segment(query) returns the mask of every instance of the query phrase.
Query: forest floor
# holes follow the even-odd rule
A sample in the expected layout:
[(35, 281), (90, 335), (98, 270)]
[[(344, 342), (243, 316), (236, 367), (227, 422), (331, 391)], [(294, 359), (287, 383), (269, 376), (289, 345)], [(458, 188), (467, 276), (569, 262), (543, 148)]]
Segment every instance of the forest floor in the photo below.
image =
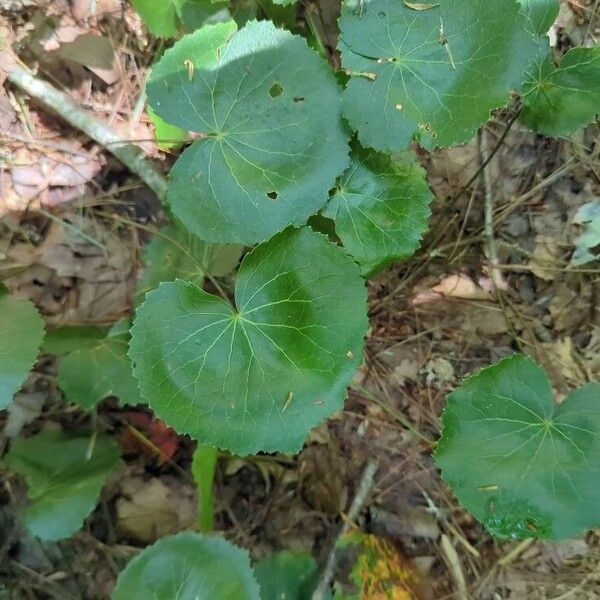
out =
[[(417, 255), (377, 276), (369, 285), (371, 326), (365, 361), (343, 410), (313, 432), (299, 456), (221, 457), (216, 479), (216, 529), (258, 558), (280, 549), (305, 550), (324, 563), (368, 459), (377, 461), (378, 471), (358, 525), (391, 541), (421, 581), (418, 598), (522, 598), (600, 599), (600, 532), (561, 542), (496, 542), (458, 505), (433, 464), (431, 454), (446, 396), (463, 377), (517, 350), (532, 356), (548, 371), (559, 401), (571, 388), (600, 378), (600, 269), (568, 266), (580, 229), (572, 221), (580, 206), (600, 198), (600, 134), (594, 125), (572, 139), (556, 141), (532, 134), (515, 122), (499, 145), (517, 107), (496, 112), (481, 136), (466, 146), (419, 155), (435, 195), (429, 231)], [(143, 267), (139, 252), (165, 218), (156, 197), (105, 150), (7, 84), (0, 96), (0, 277), (14, 294), (34, 301), (50, 327), (79, 324), (108, 325), (131, 315), (136, 278)], [(99, 415), (120, 437), (126, 457), (126, 468), (106, 487), (99, 506), (80, 533), (61, 543), (42, 543), (26, 533), (15, 517), (25, 501), (24, 485), (6, 477), (0, 490), (0, 598), (107, 599), (120, 569), (143, 545), (193, 525), (197, 498), (189, 471), (194, 442), (165, 427), (144, 408), (123, 407), (109, 398), (99, 408)], [(19, 58), (128, 140), (135, 140), (165, 173), (176, 157), (155, 147), (152, 127), (143, 111), (143, 81), (160, 43), (148, 37), (132, 8), (118, 0), (98, 0), (92, 16), (87, 1), (0, 0), (0, 24), (12, 30)], [(77, 429), (91, 417), (66, 403), (57, 387), (55, 359), (42, 356), (19, 397), (22, 412), (0, 418), (6, 436), (52, 428)], [(557, 49), (600, 43), (600, 1), (565, 1), (551, 35)], [(330, 48), (335, 46), (335, 2), (303, 3), (298, 10), (299, 28), (309, 12)], [(482, 159), (498, 147), (483, 176), (476, 177)], [(86, 36), (101, 34), (105, 42), (100, 48), (88, 46)], [(485, 228), (486, 205), (493, 222)]]

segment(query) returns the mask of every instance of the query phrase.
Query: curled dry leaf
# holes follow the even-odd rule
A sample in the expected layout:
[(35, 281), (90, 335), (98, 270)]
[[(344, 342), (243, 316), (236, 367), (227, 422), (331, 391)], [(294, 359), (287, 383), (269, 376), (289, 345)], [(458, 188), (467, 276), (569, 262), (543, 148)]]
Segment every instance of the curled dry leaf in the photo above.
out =
[(19, 297), (33, 300), (44, 314), (48, 324), (55, 326), (69, 324), (90, 324), (105, 325), (119, 320), (129, 313), (135, 281), (134, 275), (136, 264), (135, 250), (130, 241), (110, 230), (102, 223), (86, 217), (79, 217), (66, 212), (61, 218), (68, 222), (69, 228), (58, 222), (49, 223), (44, 240), (37, 246), (27, 243), (17, 243), (8, 248), (2, 265), (6, 278), (5, 283), (11, 292)]
[(11, 212), (20, 212), (41, 207), (52, 207), (72, 201), (82, 196), (85, 189), (85, 184), (92, 180), (100, 171), (102, 163), (98, 155), (81, 147), (78, 142), (64, 143), (50, 147), (41, 140), (40, 145), (15, 142), (7, 144), (8, 154), (6, 166), (0, 169), (0, 178), (2, 182), (2, 194), (0, 198), (0, 218)]

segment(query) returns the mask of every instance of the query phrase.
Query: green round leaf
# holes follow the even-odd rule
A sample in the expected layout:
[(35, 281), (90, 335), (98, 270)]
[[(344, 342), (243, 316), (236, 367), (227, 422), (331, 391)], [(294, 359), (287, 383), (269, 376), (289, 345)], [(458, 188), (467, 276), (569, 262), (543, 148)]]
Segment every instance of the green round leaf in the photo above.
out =
[(158, 2), (155, 0), (132, 0), (133, 7), (139, 14), (149, 31), (154, 35), (158, 37), (173, 37), (177, 35), (179, 28), (179, 20), (177, 14), (177, 0), (162, 0)]
[(243, 247), (236, 245), (224, 245), (208, 244), (200, 240), (182, 225), (176, 222), (162, 228), (150, 243), (144, 248), (143, 259), (145, 267), (141, 278), (138, 283), (136, 293), (141, 296), (164, 281), (170, 281), (181, 278), (200, 284), (203, 280), (205, 269), (211, 276), (223, 276), (234, 270), (238, 263), (243, 251)]
[(146, 301), (139, 309), (133, 326), (130, 352), (142, 394), (159, 417), (181, 433), (189, 433), (203, 443), (227, 449), (241, 456), (263, 451), (297, 452), (310, 429), (342, 406), (347, 387), (362, 359), (363, 338), (368, 326), (365, 311), (366, 291), (357, 267), (341, 249), (306, 227), (298, 230), (288, 229), (255, 249), (244, 258), (237, 277), (234, 310), (226, 301), (205, 292), (195, 285), (181, 281), (163, 284), (147, 295)]
[(4, 409), (12, 400), (14, 394), (24, 382), (36, 359), (44, 336), (44, 324), (42, 318), (35, 307), (31, 302), (14, 298), (9, 295), (6, 290), (0, 289), (0, 410)]
[(600, 525), (600, 384), (589, 384), (575, 391), (557, 407), (553, 399), (550, 383), (544, 372), (534, 361), (521, 355), (514, 355), (468, 379), (450, 395), (442, 418), (443, 432), (435, 457), (444, 478), (455, 492), (461, 504), (485, 525), (493, 535), (504, 538), (565, 538), (579, 534), (584, 530)]
[(350, 168), (339, 181), (335, 192), (322, 214), (334, 220), (336, 233), (348, 251), (360, 265), (364, 276), (368, 276), (390, 264), (410, 257), (418, 247), (423, 233), (427, 230), (430, 203), (432, 198), (423, 170), (409, 152), (395, 158), (369, 151), (358, 151), (353, 156)]
[(314, 557), (301, 553), (283, 551), (266, 558), (255, 565), (255, 574), (261, 590), (261, 600), (310, 600), (319, 580), (319, 575)]
[(110, 333), (92, 345), (88, 344), (70, 353), (60, 361), (58, 372), (58, 384), (64, 393), (67, 401), (76, 404), (86, 410), (91, 410), (104, 399), (111, 396), (118, 397), (121, 403), (135, 405), (141, 403), (137, 382), (133, 376), (131, 362), (127, 353), (129, 338), (126, 330), (124, 334), (112, 335)]
[(524, 106), (521, 116), (522, 122), (535, 131), (550, 136), (567, 136), (592, 122), (600, 111), (600, 46), (591, 48), (573, 48), (564, 55), (556, 67), (550, 60), (534, 63), (528, 73), (528, 78), (523, 87), (523, 96)]
[(557, 17), (559, 12), (559, 5), (558, 0), (520, 0), (523, 12), (525, 14), (529, 24), (529, 30), (538, 35), (545, 35), (550, 29)]
[(510, 91), (517, 86), (538, 42), (525, 29), (525, 17), (519, 13), (520, 6), (512, 0), (440, 0), (424, 10), (418, 8), (418, 4), (393, 0), (347, 0), (343, 5), (340, 23), (340, 45), (343, 66), (352, 76), (343, 95), (343, 111), (364, 146), (391, 153), (405, 149), (415, 136), (427, 147), (452, 145), (465, 142), (472, 138), (477, 128), (489, 118), (490, 111), (507, 103)]
[(4, 460), (7, 467), (23, 476), (27, 482), (29, 503), (24, 515), (25, 522), (32, 533), (45, 540), (56, 540), (68, 537), (82, 526), (84, 520), (94, 508), (101, 490), (107, 478), (120, 464), (120, 452), (113, 440), (106, 436), (99, 436), (92, 442), (89, 437), (73, 437), (59, 432), (47, 431), (28, 438), (16, 440)]
[(209, 242), (251, 244), (262, 241), (291, 224), (301, 225), (324, 205), (337, 176), (348, 166), (347, 136), (340, 119), (340, 95), (330, 68), (301, 38), (279, 29), (267, 21), (252, 21), (237, 33), (235, 22), (208, 25), (183, 38), (163, 56), (153, 70), (147, 86), (148, 100), (155, 112), (168, 122), (188, 130), (206, 134), (183, 153), (171, 171), (168, 200), (175, 215), (196, 235)]
[(236, 600), (260, 600), (259, 589), (250, 566), (248, 553), (221, 538), (188, 532), (164, 538), (143, 550), (138, 556), (134, 558), (120, 574), (112, 596), (112, 600)]

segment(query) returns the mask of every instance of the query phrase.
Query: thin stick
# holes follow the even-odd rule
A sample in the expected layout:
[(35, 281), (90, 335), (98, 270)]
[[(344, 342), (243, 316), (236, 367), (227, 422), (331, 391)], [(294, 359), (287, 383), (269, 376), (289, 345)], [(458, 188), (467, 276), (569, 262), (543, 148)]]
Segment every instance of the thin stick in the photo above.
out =
[(478, 169), (469, 180), (450, 202), (450, 206), (453, 206), (458, 199), (476, 180), (501, 147), (512, 127), (518, 118), (522, 110), (522, 106), (519, 106), (516, 111), (515, 115), (510, 120), (501, 136), (491, 152), (483, 162)]
[(489, 172), (485, 166), (491, 163), (487, 155), (486, 132), (484, 127), (478, 133), (478, 146), (481, 164), (481, 171), (484, 187), (484, 239), (485, 248), (491, 271), (490, 276), (493, 285), (496, 289), (500, 289), (502, 281), (502, 276), (501, 271), (496, 268), (499, 262), (494, 235), (493, 212), (493, 199)]
[(10, 71), (7, 78), (10, 82), (28, 94), (45, 107), (52, 110), (74, 127), (80, 130), (104, 147), (141, 179), (161, 200), (165, 199), (167, 184), (165, 177), (160, 172), (143, 154), (139, 147), (127, 144), (122, 139), (116, 132), (90, 115), (73, 101), (69, 96), (58, 90), (48, 83), (39, 79), (20, 66), (15, 66)]
[(337, 544), (339, 539), (345, 536), (351, 528), (353, 523), (357, 518), (374, 484), (374, 477), (378, 469), (378, 465), (376, 461), (370, 460), (364, 469), (358, 489), (341, 529), (331, 550), (324, 570), (318, 585), (312, 596), (312, 600), (322, 600), (328, 590), (333, 579), (336, 565)]

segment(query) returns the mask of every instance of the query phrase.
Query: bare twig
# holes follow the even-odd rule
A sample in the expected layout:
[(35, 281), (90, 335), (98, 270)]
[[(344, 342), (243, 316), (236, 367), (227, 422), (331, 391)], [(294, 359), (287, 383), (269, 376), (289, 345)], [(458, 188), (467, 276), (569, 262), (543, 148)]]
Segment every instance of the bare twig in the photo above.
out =
[(484, 232), (485, 248), (490, 267), (490, 276), (492, 283), (496, 289), (501, 289), (502, 277), (501, 271), (496, 268), (499, 262), (494, 235), (493, 212), (493, 198), (489, 171), (486, 167), (490, 161), (487, 151), (487, 144), (485, 127), (478, 132), (478, 146), (481, 164), (481, 171), (484, 189)]
[(324, 570), (318, 585), (313, 594), (312, 600), (323, 600), (333, 579), (336, 565), (337, 553), (337, 541), (348, 533), (352, 526), (351, 524), (356, 520), (373, 486), (374, 478), (378, 468), (377, 461), (371, 460), (367, 464), (363, 472), (358, 489), (341, 529), (331, 550)]
[(516, 110), (515, 114), (511, 117), (498, 141), (490, 153), (480, 165), (478, 169), (469, 180), (462, 188), (452, 199), (449, 204), (452, 206), (464, 192), (470, 188), (472, 184), (476, 181), (489, 162), (491, 161), (503, 144), (513, 125), (521, 114), (522, 107), (520, 104)]
[(69, 96), (58, 90), (48, 83), (36, 77), (25, 69), (17, 65), (12, 68), (7, 78), (11, 83), (27, 93), (45, 107), (52, 110), (74, 127), (80, 130), (104, 147), (141, 179), (163, 201), (165, 197), (167, 184), (165, 178), (160, 172), (143, 154), (139, 147), (127, 143), (113, 130), (92, 116), (73, 101)]

